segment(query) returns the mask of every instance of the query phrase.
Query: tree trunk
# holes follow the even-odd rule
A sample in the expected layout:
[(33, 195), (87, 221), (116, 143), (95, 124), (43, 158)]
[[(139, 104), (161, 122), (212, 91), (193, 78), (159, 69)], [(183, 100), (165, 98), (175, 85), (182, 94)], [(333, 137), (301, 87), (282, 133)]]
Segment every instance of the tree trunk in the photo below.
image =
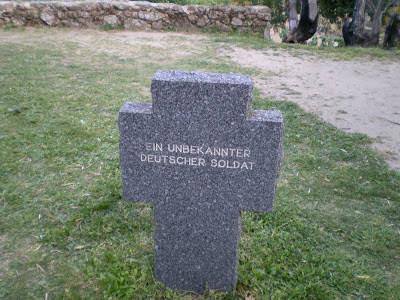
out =
[[(351, 23), (347, 19), (343, 26), (343, 36), (346, 45), (351, 46), (355, 45), (364, 46), (375, 46), (379, 44), (379, 38), (380, 30), (384, 8), (385, 0), (376, 0), (374, 4), (374, 2), (368, 2), (368, 8), (367, 5), (367, 0), (356, 0), (354, 8)], [(373, 11), (372, 22), (372, 30), (366, 32), (365, 25), (365, 18), (367, 11)]]
[(400, 15), (396, 14), (394, 14), (391, 18), (387, 27), (386, 27), (384, 40), (383, 44), (384, 48), (388, 49), (392, 48), (396, 46), (397, 45), (395, 44), (400, 42)]
[(342, 33), (345, 45), (347, 46), (351, 46), (353, 43), (353, 37), (352, 26), (352, 22), (349, 17), (346, 16), (344, 22), (342, 29)]
[(379, 43), (379, 39), (380, 31), (382, 24), (382, 19), (384, 11), (384, 7), (385, 1), (383, 0), (379, 0), (375, 8), (375, 13), (374, 11), (373, 19), (371, 35), (371, 42), (370, 40), (371, 45), (373, 45), (377, 46)]
[(287, 36), (283, 40), (283, 42), (290, 43), (303, 43), (312, 37), (315, 33), (317, 29), (318, 23), (318, 16), (319, 18), (318, 11), (317, 0), (301, 0), (301, 7), (300, 20), (296, 29), (294, 32), (289, 32)]
[(353, 13), (352, 20), (353, 43), (353, 45), (356, 41), (358, 39), (363, 35), (364, 31), (365, 22), (365, 18), (366, 0), (356, 0)]
[(289, 3), (289, 10), (288, 8), (289, 14), (289, 32), (294, 33), (297, 28), (298, 24), (297, 5), (297, 0), (289, 0), (288, 5)]

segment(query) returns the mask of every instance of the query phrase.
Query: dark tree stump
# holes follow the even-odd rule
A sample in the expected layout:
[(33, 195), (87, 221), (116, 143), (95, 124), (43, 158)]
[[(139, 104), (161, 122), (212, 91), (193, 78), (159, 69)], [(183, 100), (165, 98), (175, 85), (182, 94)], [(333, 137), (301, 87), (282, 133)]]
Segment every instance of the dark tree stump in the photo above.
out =
[(301, 8), (300, 19), (297, 27), (294, 31), (289, 33), (283, 40), (283, 42), (288, 43), (303, 43), (309, 39), (314, 35), (317, 30), (319, 16), (318, 11), (317, 0), (301, 0)]
[(352, 22), (350, 18), (346, 17), (342, 28), (342, 33), (345, 45), (347, 46), (351, 46), (353, 41), (353, 31)]
[(389, 49), (395, 47), (396, 45), (400, 40), (400, 15), (396, 14), (391, 17), (391, 18), (389, 23), (387, 27), (386, 27), (384, 40), (383, 44), (384, 48)]

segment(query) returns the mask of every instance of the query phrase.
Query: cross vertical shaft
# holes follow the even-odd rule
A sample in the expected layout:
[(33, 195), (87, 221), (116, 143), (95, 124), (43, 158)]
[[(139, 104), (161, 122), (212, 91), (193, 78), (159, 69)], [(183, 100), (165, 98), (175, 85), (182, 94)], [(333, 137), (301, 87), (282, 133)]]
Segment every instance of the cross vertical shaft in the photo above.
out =
[(207, 288), (227, 291), (235, 287), (237, 275), (238, 245), (240, 233), (240, 211), (271, 211), (282, 152), (282, 141), (283, 123), (281, 114), (276, 111), (248, 111), (251, 99), (252, 85), (250, 78), (235, 74), (217, 74), (164, 71), (156, 73), (152, 82), (153, 104), (126, 103), (121, 109), (119, 114), (121, 166), (124, 199), (147, 202), (155, 204), (155, 245), (156, 277), (169, 287), (181, 290), (202, 292)]

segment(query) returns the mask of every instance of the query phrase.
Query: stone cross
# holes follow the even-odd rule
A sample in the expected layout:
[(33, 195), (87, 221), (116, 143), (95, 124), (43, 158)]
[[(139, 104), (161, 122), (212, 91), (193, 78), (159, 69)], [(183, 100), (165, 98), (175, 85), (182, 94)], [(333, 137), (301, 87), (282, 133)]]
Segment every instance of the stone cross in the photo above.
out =
[(282, 154), (282, 142), (283, 122), (281, 113), (277, 111), (249, 111), (252, 94), (252, 82), (249, 77), (236, 74), (219, 74), (173, 71), (158, 71), (153, 78), (151, 88), (153, 104), (125, 103), (119, 113), (120, 143), (120, 161), (123, 183), (123, 197), (128, 200), (147, 202), (155, 205), (155, 276), (170, 288), (201, 293), (206, 289), (229, 290), (235, 287), (237, 277), (238, 245), (240, 234), (240, 211), (271, 212)]

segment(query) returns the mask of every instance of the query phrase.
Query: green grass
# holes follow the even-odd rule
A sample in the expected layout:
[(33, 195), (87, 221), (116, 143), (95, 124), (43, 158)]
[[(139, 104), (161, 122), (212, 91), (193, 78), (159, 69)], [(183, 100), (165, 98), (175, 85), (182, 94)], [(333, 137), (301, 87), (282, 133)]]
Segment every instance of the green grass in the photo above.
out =
[(46, 34), (64, 32), (43, 30), (43, 41), (30, 44), (11, 40), (0, 43), (0, 224), (0, 299), (50, 298), (83, 298), (230, 299), (253, 297), (257, 299), (324, 299), (347, 298), (398, 299), (400, 292), (400, 174), (389, 170), (381, 157), (371, 150), (366, 135), (347, 134), (324, 123), (291, 103), (264, 99), (256, 91), (253, 106), (258, 109), (279, 108), (285, 116), (285, 158), (280, 178), (274, 211), (269, 214), (244, 213), (240, 249), (239, 279), (236, 290), (228, 294), (212, 292), (200, 297), (171, 291), (155, 280), (153, 272), (152, 208), (148, 205), (123, 202), (121, 195), (121, 182), (119, 169), (117, 115), (119, 108), (126, 99), (150, 100), (149, 86), (152, 75), (158, 68), (197, 69), (221, 72), (236, 71), (254, 75), (255, 70), (239, 68), (215, 57), (216, 42), (207, 42), (204, 53), (174, 60), (164, 58), (168, 53), (156, 49), (137, 46), (137, 56), (120, 57), (116, 55), (89, 51), (74, 42), (51, 42), (45, 39)]

